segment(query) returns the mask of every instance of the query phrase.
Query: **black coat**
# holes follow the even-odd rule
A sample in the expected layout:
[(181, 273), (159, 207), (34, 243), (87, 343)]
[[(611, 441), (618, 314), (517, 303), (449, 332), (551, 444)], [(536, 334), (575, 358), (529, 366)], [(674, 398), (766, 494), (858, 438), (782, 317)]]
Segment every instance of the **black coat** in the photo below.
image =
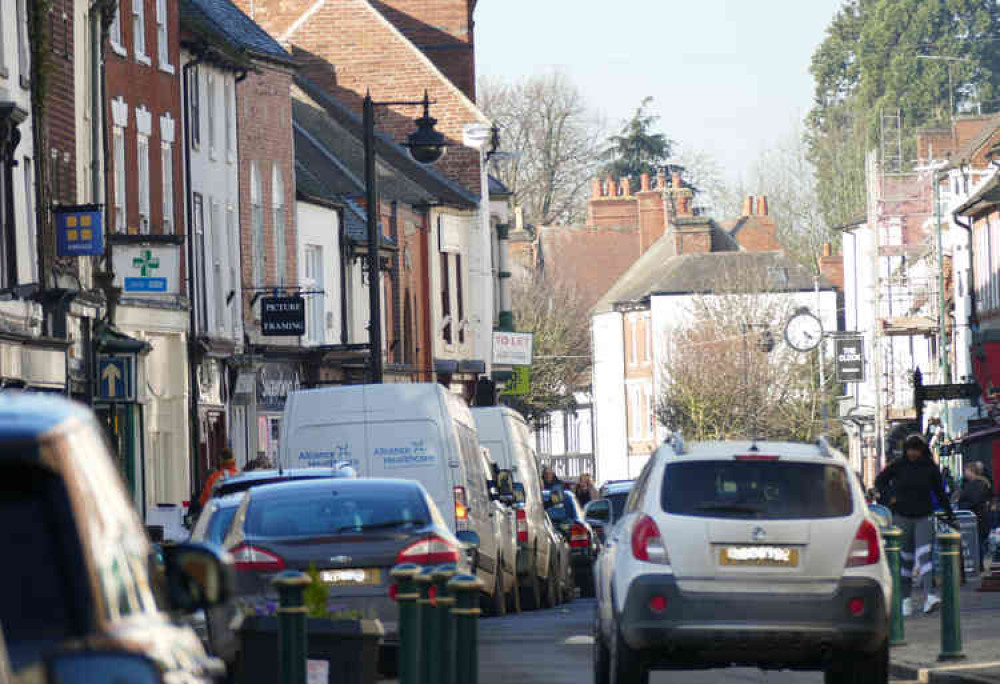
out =
[(985, 513), (986, 507), (992, 497), (992, 491), (988, 480), (982, 477), (978, 477), (970, 479), (966, 479), (962, 485), (958, 502), (960, 508), (974, 512), (978, 517)]
[(941, 474), (936, 464), (928, 458), (924, 458), (912, 463), (903, 455), (891, 463), (876, 477), (875, 486), (881, 492), (886, 493), (890, 508), (896, 513), (909, 517), (924, 517), (932, 514), (934, 509), (932, 492), (944, 508), (946, 513), (951, 517), (952, 511), (944, 486)]

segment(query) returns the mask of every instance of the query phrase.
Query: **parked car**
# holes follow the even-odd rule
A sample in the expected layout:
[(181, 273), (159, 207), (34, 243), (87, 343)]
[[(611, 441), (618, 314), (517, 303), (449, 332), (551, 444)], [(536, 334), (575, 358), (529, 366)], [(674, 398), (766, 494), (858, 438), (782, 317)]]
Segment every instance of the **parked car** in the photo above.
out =
[(279, 459), (282, 466), (310, 466), (332, 460), (348, 463), (361, 477), (407, 478), (420, 482), (438, 507), (451, 532), (474, 531), (481, 541), (477, 552), (475, 572), (483, 581), (485, 594), (492, 598), (498, 585), (496, 576), (508, 562), (501, 558), (490, 515), (492, 508), (488, 483), (492, 475), (485, 469), (475, 424), (464, 400), (436, 383), (339, 386), (290, 392), (285, 404)]
[(191, 611), (226, 602), (232, 582), (224, 556), (203, 545), (180, 544), (165, 548), (159, 564), (107, 447), (103, 433), (88, 408), (51, 396), (6, 391), (0, 394), (0, 520), (0, 554), (17, 562), (7, 563), (0, 589), (0, 618), (12, 667), (16, 672), (37, 666), (63, 645), (79, 644), (83, 638), (106, 649), (138, 652), (154, 660), (168, 681), (209, 682), (225, 672), (221, 661), (209, 656), (192, 628), (174, 623), (166, 610)]
[(575, 584), (584, 598), (594, 596), (593, 577), (593, 565), (598, 553), (599, 545), (596, 533), (584, 519), (583, 513), (573, 493), (567, 490), (562, 491), (546, 490), (543, 494), (548, 516), (569, 544), (571, 566)]
[(472, 409), (481, 443), (488, 448), (499, 469), (509, 471), (523, 496), (516, 509), (518, 549), (517, 568), (521, 608), (530, 610), (540, 607), (544, 598), (543, 589), (549, 581), (549, 569), (553, 564), (553, 556), (557, 551), (545, 529), (547, 518), (541, 496), (540, 468), (532, 445), (531, 434), (523, 418), (509, 407), (482, 407)]
[(491, 510), (489, 514), (496, 546), (500, 551), (501, 572), (494, 573), (494, 579), (498, 584), (484, 607), (488, 615), (501, 616), (509, 612), (520, 612), (520, 602), (517, 593), (516, 557), (517, 547), (516, 511), (513, 504), (503, 501), (492, 478), (497, 466), (491, 459), (490, 450), (481, 446), (484, 472), (488, 473), (491, 478), (488, 483)]
[(621, 517), (628, 497), (634, 484), (634, 480), (610, 481), (602, 486), (599, 491), (600, 498), (589, 502), (584, 508), (584, 518), (593, 528), (602, 544), (606, 541), (607, 533)]
[(277, 597), (270, 580), (284, 569), (307, 571), (313, 566), (330, 590), (330, 602), (343, 610), (356, 610), (366, 617), (382, 620), (387, 644), (398, 642), (398, 605), (389, 597), (391, 567), (403, 562), (430, 566), (454, 561), (462, 572), (469, 572), (477, 534), (465, 530), (455, 535), (425, 488), (418, 481), (389, 479), (323, 479), (266, 485), (246, 491), (224, 543), (232, 552), (237, 573), (237, 594), (251, 602)]
[(743, 665), (773, 668), (826, 670), (826, 682), (888, 682), (888, 627), (892, 584), (875, 519), (865, 504), (864, 492), (844, 460), (813, 444), (720, 442), (692, 445), (687, 453), (664, 444), (647, 462), (596, 566), (598, 603), (594, 653), (597, 682), (639, 683), (650, 669), (686, 669)]
[(551, 550), (551, 564), (542, 595), (543, 606), (547, 608), (553, 608), (559, 605), (573, 600), (575, 593), (575, 584), (569, 543), (551, 519), (546, 514), (545, 525), (545, 533), (548, 538)]

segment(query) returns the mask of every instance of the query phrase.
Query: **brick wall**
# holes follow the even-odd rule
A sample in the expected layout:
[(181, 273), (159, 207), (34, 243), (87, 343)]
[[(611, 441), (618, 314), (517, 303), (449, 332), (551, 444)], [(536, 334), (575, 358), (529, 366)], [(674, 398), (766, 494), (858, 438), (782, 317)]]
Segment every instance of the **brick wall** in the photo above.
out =
[[(151, 61), (150, 65), (139, 63), (135, 54), (131, 3), (120, 3), (122, 43), (127, 54), (122, 56), (106, 44), (105, 49), (108, 117), (107, 186), (108, 207), (114, 207), (113, 120), (112, 103), (120, 98), (128, 107), (128, 125), (124, 132), (126, 161), (127, 229), (139, 230), (136, 109), (142, 107), (149, 111), (152, 121), (149, 141), (149, 181), (150, 233), (162, 234), (163, 208), (163, 170), (161, 166), (161, 134), (160, 117), (169, 114), (174, 123), (176, 137), (173, 146), (173, 168), (165, 171), (173, 174), (174, 215), (175, 233), (184, 234), (185, 217), (182, 154), (183, 135), (180, 107), (181, 101), (179, 55), (179, 11), (177, 2), (167, 2), (168, 13), (169, 59), (175, 73), (169, 73), (159, 68), (157, 59), (156, 0), (144, 0), (146, 53)], [(114, 226), (113, 211), (107, 211), (109, 226)], [(185, 252), (182, 248), (182, 278)]]
[[(445, 156), (434, 167), (478, 197), (480, 189), (479, 152), (462, 146), (462, 124), (480, 121), (480, 114), (452, 83), (424, 59), (420, 50), (394, 30), (389, 22), (365, 0), (329, 0), (314, 12), (288, 39), (293, 54), (300, 63), (300, 73), (314, 81), (347, 106), (360, 113), (364, 94), (369, 91), (376, 100), (420, 100), (426, 89), (433, 103), (430, 114), (438, 120), (437, 129), (445, 135), (450, 145)], [(296, 0), (254, 0), (255, 15), (266, 30), (279, 37), (312, 4)], [(378, 107), (377, 127), (398, 142), (405, 142), (407, 136), (415, 130), (414, 119), (421, 114), (419, 108), (408, 106)]]
[(640, 250), (643, 254), (658, 240), (664, 235), (666, 224), (666, 210), (661, 190), (654, 190), (640, 191), (637, 196), (638, 200), (638, 205), (640, 240)]
[(686, 229), (675, 229), (672, 233), (675, 245), (675, 254), (679, 255), (686, 254), (690, 254), (707, 253), (711, 252), (712, 242), (711, 230), (708, 226), (704, 228)]
[[(427, 216), (406, 205), (398, 205), (394, 233), (399, 249), (396, 257), (397, 279), (393, 284), (392, 295), (396, 318), (390, 318), (390, 311), (385, 312), (386, 320), (393, 323), (386, 328), (392, 333), (387, 346), (390, 360), (399, 363), (410, 363), (419, 370), (418, 376), (423, 380), (432, 379), (429, 370), (431, 366), (430, 305), (432, 299), (429, 293), (428, 231)], [(409, 304), (409, 325), (407, 329), (407, 300)], [(398, 337), (399, 341), (394, 350), (393, 343)]]
[[(275, 255), (273, 200), (273, 170), (276, 166), (282, 175), (284, 185), (286, 276), (286, 286), (298, 285), (297, 260), (297, 240), (294, 216), (295, 212), (294, 151), (291, 115), (291, 95), (292, 75), (289, 70), (260, 62), (258, 72), (249, 71), (246, 79), (237, 84), (237, 128), (238, 134), (241, 267), (245, 301), (243, 309), (246, 330), (259, 332), (259, 325), (254, 322), (252, 309), (254, 261), (264, 256), (265, 262), (264, 278), (266, 287), (277, 286)], [(251, 193), (251, 167), (256, 162), (261, 175), (264, 234), (263, 254), (254, 250)]]

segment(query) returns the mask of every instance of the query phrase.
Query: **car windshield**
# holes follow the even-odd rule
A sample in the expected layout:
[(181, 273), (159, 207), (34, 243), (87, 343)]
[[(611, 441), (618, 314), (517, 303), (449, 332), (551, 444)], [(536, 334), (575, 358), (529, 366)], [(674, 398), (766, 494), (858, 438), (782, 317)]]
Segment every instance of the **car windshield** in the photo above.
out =
[(764, 461), (704, 460), (669, 464), (665, 470), (661, 504), (664, 511), (672, 514), (721, 518), (780, 519), (809, 519), (842, 517), (852, 514), (852, 501), (847, 472), (843, 467), (818, 463)]
[(628, 492), (609, 494), (603, 497), (608, 500), (610, 503), (612, 511), (612, 520), (617, 520), (623, 515), (627, 499), (628, 499)]
[(387, 488), (381, 487), (366, 489), (355, 487), (345, 490), (311, 487), (301, 491), (287, 490), (278, 495), (271, 495), (252, 499), (247, 512), (245, 531), (248, 537), (285, 537), (347, 534), (379, 530), (413, 529), (426, 526), (433, 517), (420, 491), (412, 487)]

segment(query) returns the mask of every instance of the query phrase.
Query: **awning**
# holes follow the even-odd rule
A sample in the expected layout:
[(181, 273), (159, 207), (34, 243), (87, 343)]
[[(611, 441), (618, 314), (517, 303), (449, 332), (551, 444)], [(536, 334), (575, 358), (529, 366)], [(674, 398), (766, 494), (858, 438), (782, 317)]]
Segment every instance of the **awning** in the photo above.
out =
[(96, 347), (99, 352), (110, 353), (146, 353), (152, 349), (147, 342), (134, 338), (107, 324), (99, 323), (96, 336)]

